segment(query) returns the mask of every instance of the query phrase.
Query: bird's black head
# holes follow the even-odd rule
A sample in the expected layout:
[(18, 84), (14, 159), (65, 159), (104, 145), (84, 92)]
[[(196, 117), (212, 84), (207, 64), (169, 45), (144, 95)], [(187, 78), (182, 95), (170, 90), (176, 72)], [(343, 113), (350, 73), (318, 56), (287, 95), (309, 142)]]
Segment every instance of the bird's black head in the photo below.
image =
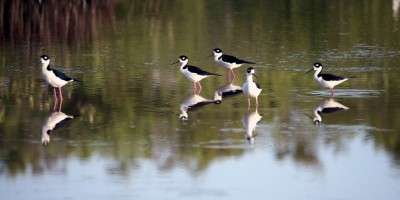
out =
[(222, 49), (218, 48), (215, 48), (213, 51), (216, 53), (222, 53)]
[(40, 58), (46, 61), (49, 59), (49, 56), (45, 55), (42, 55)]
[(247, 141), (251, 144), (255, 142), (254, 141), (255, 137), (253, 136), (246, 136)]
[(253, 76), (258, 77), (255, 75), (255, 71), (254, 68), (250, 67), (247, 69), (247, 76)]
[(179, 58), (179, 60), (170, 64), (171, 65), (181, 62), (179, 63), (187, 63), (188, 61), (188, 57), (184, 55), (181, 55)]
[(187, 56), (183, 55), (182, 55), (178, 58), (182, 61), (185, 61), (189, 58)]
[(247, 70), (247, 73), (251, 73), (254, 69), (253, 67), (249, 67)]
[(319, 126), (321, 125), (321, 121), (317, 119), (316, 119), (313, 121), (314, 125)]
[(318, 62), (314, 63), (313, 66), (314, 68), (318, 68), (322, 67), (322, 64)]

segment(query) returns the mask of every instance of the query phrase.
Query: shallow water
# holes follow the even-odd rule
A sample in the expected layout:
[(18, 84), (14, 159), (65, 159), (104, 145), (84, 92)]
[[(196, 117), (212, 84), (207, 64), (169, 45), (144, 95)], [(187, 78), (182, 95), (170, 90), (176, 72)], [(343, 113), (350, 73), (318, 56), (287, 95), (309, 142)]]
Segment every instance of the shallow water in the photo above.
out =
[[(239, 199), (248, 198), (295, 199), (397, 199), (400, 192), (400, 122), (400, 91), (399, 70), (400, 40), (397, 2), (353, 1), (326, 2), (304, 1), (273, 1), (229, 2), (203, 1), (167, 1), (121, 2), (109, 7), (95, 7), (101, 13), (106, 13), (113, 17), (101, 19), (87, 29), (68, 35), (44, 35), (33, 32), (31, 39), (9, 39), (2, 41), (0, 52), (0, 197), (10, 199), (80, 199), (84, 198), (113, 199)], [(256, 79), (263, 89), (259, 98), (260, 105), (256, 113), (253, 98), (250, 113), (247, 109), (247, 98), (242, 94), (223, 96), (221, 102), (212, 102), (216, 91), (234, 87), (228, 84), (227, 71), (207, 58), (215, 47), (220, 47), (227, 53), (255, 62)], [(317, 61), (324, 63), (324, 72), (357, 77), (337, 86), (333, 103), (340, 104), (343, 109), (332, 113), (322, 114), (319, 126), (314, 124), (316, 110), (329, 101), (330, 91), (319, 87), (310, 74), (304, 74)], [(71, 83), (63, 88), (64, 102), (54, 102), (52, 89), (48, 89), (42, 81), (39, 58), (43, 54), (49, 55), (54, 66), (74, 78), (82, 79), (83, 83)], [(199, 96), (193, 95), (193, 85), (179, 71), (179, 64), (171, 65), (182, 54), (189, 56), (189, 63), (224, 76), (205, 78), (202, 82), (203, 89)], [(42, 127), (48, 117), (59, 111), (75, 117), (58, 129), (51, 132), (47, 146), (42, 146)], [(234, 88), (243, 86), (247, 65), (235, 70)], [(197, 100), (207, 100), (206, 104), (192, 109)], [(182, 108), (188, 115), (187, 120), (181, 120)], [(257, 125), (254, 131), (245, 130), (248, 125)]]

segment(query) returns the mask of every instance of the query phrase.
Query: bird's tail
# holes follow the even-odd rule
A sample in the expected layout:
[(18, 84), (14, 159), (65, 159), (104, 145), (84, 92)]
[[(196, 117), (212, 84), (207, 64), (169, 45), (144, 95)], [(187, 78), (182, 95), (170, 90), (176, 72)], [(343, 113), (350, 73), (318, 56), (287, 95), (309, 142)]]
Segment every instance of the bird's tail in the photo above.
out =
[(78, 82), (84, 82), (81, 80), (73, 78), (72, 80)]

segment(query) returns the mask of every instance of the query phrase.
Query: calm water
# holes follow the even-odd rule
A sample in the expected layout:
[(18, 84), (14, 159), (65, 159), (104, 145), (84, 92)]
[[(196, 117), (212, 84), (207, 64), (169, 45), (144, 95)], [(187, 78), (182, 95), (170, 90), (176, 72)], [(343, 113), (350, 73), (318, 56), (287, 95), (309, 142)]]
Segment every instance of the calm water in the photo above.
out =
[[(31, 7), (32, 17), (25, 21), (10, 19), (18, 30), (13, 30), (4, 23), (0, 51), (0, 199), (228, 199), (397, 199), (400, 195), (400, 18), (398, 1), (299, 1), (212, 1), (109, 1), (110, 6), (86, 5), (86, 10), (69, 18), (64, 17), (83, 7), (53, 6), (61, 12), (53, 18), (47, 17), (53, 12), (44, 5), (42, 15), (37, 11), (38, 5)], [(243, 85), (247, 66), (235, 69), (236, 77), (232, 85), (228, 85), (227, 71), (207, 58), (215, 47), (220, 47), (227, 53), (255, 62), (256, 80), (262, 87), (259, 109), (247, 111), (247, 100), (243, 94), (222, 97), (222, 103), (210, 103), (195, 109), (185, 109), (198, 100), (212, 102), (216, 91)], [(63, 88), (64, 102), (54, 102), (52, 89), (46, 87), (42, 80), (39, 58), (43, 53), (49, 55), (54, 66), (72, 77), (82, 79), (83, 83), (71, 83)], [(225, 76), (208, 78), (202, 81), (203, 91), (197, 96), (192, 94), (193, 85), (179, 71), (179, 64), (171, 65), (181, 55), (188, 55), (190, 64)], [(312, 78), (312, 74), (304, 74), (317, 61), (324, 63), (325, 72), (356, 77), (336, 87), (334, 100), (329, 100), (329, 89), (320, 88)], [(42, 145), (42, 130), (49, 117), (64, 114), (76, 117), (50, 133), (48, 146)], [(313, 125), (314, 112), (330, 102), (343, 107), (341, 111), (321, 115), (322, 122), (319, 126)], [(179, 120), (182, 110), (188, 114), (188, 120)], [(69, 8), (70, 13), (61, 13), (62, 7)], [(257, 124), (255, 131), (246, 128)], [(11, 8), (4, 4), (1, 9)]]

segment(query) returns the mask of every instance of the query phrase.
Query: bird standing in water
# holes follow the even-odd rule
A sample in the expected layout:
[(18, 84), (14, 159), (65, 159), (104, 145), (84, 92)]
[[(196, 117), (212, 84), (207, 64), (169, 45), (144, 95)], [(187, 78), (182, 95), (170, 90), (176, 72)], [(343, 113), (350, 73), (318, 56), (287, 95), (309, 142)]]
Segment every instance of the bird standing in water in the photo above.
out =
[(250, 98), (253, 97), (256, 99), (256, 109), (258, 109), (258, 97), (262, 90), (260, 86), (260, 85), (253, 81), (253, 76), (255, 76), (255, 72), (254, 68), (250, 67), (249, 67), (246, 74), (247, 76), (246, 81), (243, 86), (242, 88), (243, 92), (248, 98), (248, 110), (250, 110), (250, 106), (251, 102), (250, 103)]
[(62, 91), (62, 87), (68, 83), (74, 81), (80, 82), (82, 81), (72, 78), (71, 78), (66, 75), (62, 72), (51, 67), (50, 64), (50, 60), (49, 56), (43, 54), (40, 58), (42, 65), (42, 73), (43, 77), (47, 84), (53, 87), (54, 97), (57, 101), (58, 100), (56, 92), (56, 88), (60, 89), (59, 90), (60, 99), (63, 100)]
[(198, 95), (202, 89), (200, 82), (203, 79), (210, 76), (221, 76), (221, 75), (205, 71), (195, 66), (188, 65), (188, 57), (184, 55), (183, 55), (181, 56), (180, 56), (178, 61), (171, 64), (172, 65), (177, 63), (180, 62), (181, 64), (180, 70), (183, 75), (191, 81), (193, 82), (194, 88), (194, 95), (196, 92), (197, 88), (196, 84), (198, 84), (199, 88)]
[(217, 64), (226, 68), (229, 69), (228, 76), (229, 81), (232, 83), (235, 76), (233, 69), (241, 66), (244, 64), (256, 64), (256, 63), (248, 61), (243, 60), (238, 58), (234, 56), (228, 55), (223, 54), (223, 52), (220, 48), (215, 48), (213, 51), (212, 57), (214, 54), (214, 60)]
[(334, 94), (334, 88), (335, 86), (340, 84), (345, 81), (346, 81), (350, 78), (355, 78), (353, 77), (349, 77), (339, 76), (331, 74), (322, 74), (321, 72), (323, 68), (322, 64), (318, 62), (317, 62), (313, 64), (313, 68), (306, 72), (307, 73), (308, 73), (314, 70), (315, 71), (314, 75), (314, 79), (321, 87), (325, 87), (330, 89), (331, 91), (331, 96), (329, 97), (333, 98)]

